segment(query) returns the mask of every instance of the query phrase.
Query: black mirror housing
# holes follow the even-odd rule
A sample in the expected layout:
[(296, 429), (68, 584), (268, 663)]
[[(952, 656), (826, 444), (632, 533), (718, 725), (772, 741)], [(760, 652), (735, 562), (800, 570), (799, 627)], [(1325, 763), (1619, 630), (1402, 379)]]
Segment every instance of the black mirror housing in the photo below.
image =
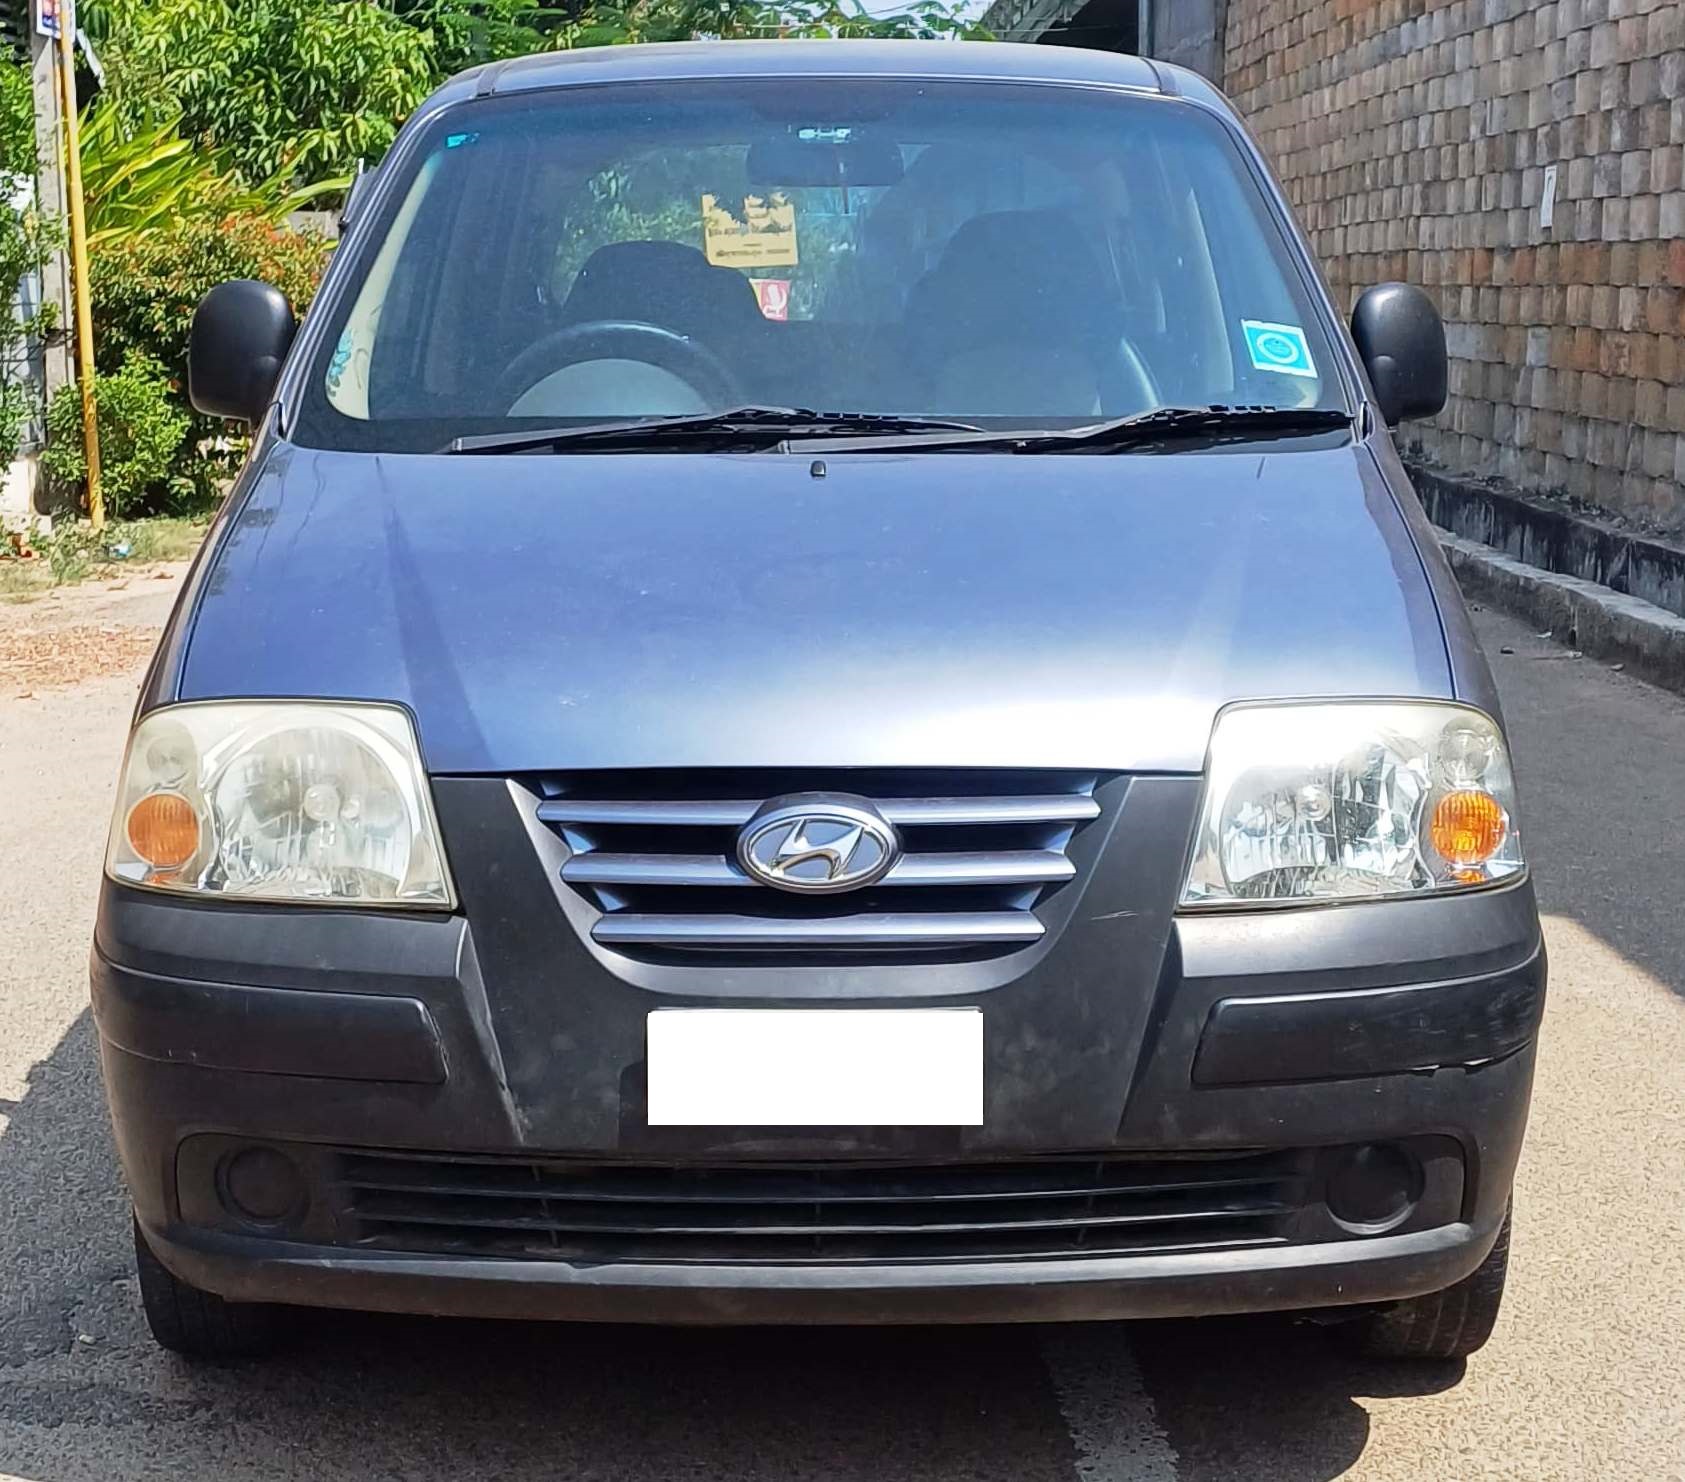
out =
[(1354, 342), (1365, 365), (1385, 422), (1390, 426), (1406, 420), (1434, 417), (1444, 408), (1448, 392), (1448, 362), (1444, 327), (1436, 307), (1424, 292), (1413, 286), (1397, 282), (1376, 285), (1363, 292), (1353, 310), (1351, 326)]
[(205, 295), (194, 314), (189, 347), (189, 396), (194, 407), (203, 414), (256, 424), (266, 412), (298, 325), (287, 299), (274, 286), (254, 280), (235, 280), (218, 285)]

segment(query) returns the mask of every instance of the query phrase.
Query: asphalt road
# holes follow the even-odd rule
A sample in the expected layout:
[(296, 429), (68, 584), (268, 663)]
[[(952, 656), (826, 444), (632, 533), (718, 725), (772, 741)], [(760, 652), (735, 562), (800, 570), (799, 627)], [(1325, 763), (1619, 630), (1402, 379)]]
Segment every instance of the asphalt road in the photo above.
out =
[[(1478, 616), (1505, 693), (1554, 967), (1531, 1133), (1521, 1172), (1509, 1300), (1492, 1345), (1469, 1362), (1417, 1367), (1350, 1363), (1315, 1332), (1276, 1318), (1039, 1329), (725, 1332), (466, 1324), (333, 1315), (311, 1317), (301, 1347), (268, 1365), (194, 1371), (154, 1349), (145, 1334), (131, 1273), (126, 1214), (100, 1096), (86, 1007), (85, 954), (110, 792), (133, 692), (132, 675), (30, 694), (0, 684), (0, 1478), (47, 1479), (450, 1478), (886, 1482), (1203, 1482), (1214, 1479), (1685, 1478), (1685, 842), (1685, 703), (1566, 652), (1497, 614)], [(71, 600), (50, 622), (127, 626), (160, 620), (170, 583)], [(37, 608), (0, 608), (0, 629), (41, 620)]]

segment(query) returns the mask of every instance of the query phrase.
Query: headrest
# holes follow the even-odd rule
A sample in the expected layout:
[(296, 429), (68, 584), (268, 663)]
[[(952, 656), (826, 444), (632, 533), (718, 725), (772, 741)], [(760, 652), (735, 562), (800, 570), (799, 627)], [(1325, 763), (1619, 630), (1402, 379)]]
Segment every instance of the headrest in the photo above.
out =
[(726, 330), (758, 327), (763, 322), (753, 287), (739, 271), (710, 265), (699, 250), (681, 243), (649, 240), (610, 244), (594, 251), (579, 272), (563, 306), (561, 318), (564, 325), (594, 320), (636, 320), (653, 323), (702, 339)]
[(936, 266), (921, 280), (908, 305), (908, 323), (938, 351), (952, 353), (1006, 340), (1046, 341), (1099, 346), (1114, 340), (1118, 312), (1115, 288), (1109, 285), (1098, 260), (1070, 214), (1056, 211), (1002, 211), (976, 216), (955, 231)]

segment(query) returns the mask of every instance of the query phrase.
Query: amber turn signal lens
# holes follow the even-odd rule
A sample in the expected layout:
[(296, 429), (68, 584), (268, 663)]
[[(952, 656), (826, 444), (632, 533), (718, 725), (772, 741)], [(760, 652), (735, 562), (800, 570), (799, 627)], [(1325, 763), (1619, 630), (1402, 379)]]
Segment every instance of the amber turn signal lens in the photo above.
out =
[[(1477, 865), (1491, 858), (1503, 844), (1508, 832), (1508, 823), (1502, 805), (1488, 793), (1471, 790), (1457, 790), (1442, 796), (1433, 808), (1429, 830), (1432, 843), (1441, 858), (1454, 867)], [(1468, 874), (1459, 870), (1457, 878), (1467, 881)]]
[(185, 798), (176, 793), (158, 792), (142, 798), (131, 808), (126, 821), (126, 833), (130, 846), (139, 857), (156, 870), (174, 870), (191, 860), (199, 848), (199, 822), (195, 811)]

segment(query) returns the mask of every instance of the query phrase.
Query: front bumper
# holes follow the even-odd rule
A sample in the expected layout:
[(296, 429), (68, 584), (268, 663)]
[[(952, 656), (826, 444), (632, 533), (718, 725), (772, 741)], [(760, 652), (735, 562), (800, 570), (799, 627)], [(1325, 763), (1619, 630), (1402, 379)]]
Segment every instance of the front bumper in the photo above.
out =
[(403, 1256), (310, 1246), (188, 1229), (146, 1230), (148, 1241), (167, 1266), (186, 1281), (234, 1300), (461, 1317), (711, 1325), (853, 1325), (1070, 1321), (1215, 1315), (1387, 1301), (1444, 1289), (1471, 1272), (1493, 1246), (1499, 1226), (1456, 1223), (1408, 1234), (1277, 1249), (1045, 1261), (996, 1261), (976, 1264), (837, 1266), (576, 1265), (557, 1261)]
[[(1446, 1287), (1481, 1262), (1502, 1221), (1524, 1132), (1546, 967), (1529, 884), (1458, 897), (1263, 913), (1178, 917), (1154, 859), (1100, 848), (1063, 927), (1035, 949), (976, 962), (788, 970), (627, 960), (592, 943), (559, 906), (552, 865), (499, 819), (491, 784), (446, 782), (437, 791), (465, 899), (461, 917), (196, 904), (106, 885), (93, 958), (94, 1005), (118, 1146), (140, 1223), (163, 1261), (182, 1278), (231, 1298), (436, 1313), (674, 1322), (883, 1322), (1032, 1320), (1230, 1312), (1391, 1300)], [(966, 1167), (1056, 1159), (1218, 1158), (1264, 1148), (1313, 1160), (1333, 1147), (1434, 1138), (1451, 1150), (1408, 1218), (1373, 1232), (1332, 1222), (1314, 1203), (1256, 1246), (1106, 1253), (899, 1254), (896, 1259), (668, 1259), (388, 1248), (346, 1224), (262, 1225), (232, 1214), (208, 1175), (185, 1176), (183, 1147), (205, 1137), (309, 1148), (405, 1151), (439, 1157), (690, 1169), (763, 1165)], [(797, 1006), (981, 1005), (986, 1022), (985, 1115), (982, 1128), (652, 1129), (645, 1113), (642, 1027), (654, 1007)], [(1145, 836), (1185, 836), (1198, 787), (1135, 782), (1117, 816)]]

